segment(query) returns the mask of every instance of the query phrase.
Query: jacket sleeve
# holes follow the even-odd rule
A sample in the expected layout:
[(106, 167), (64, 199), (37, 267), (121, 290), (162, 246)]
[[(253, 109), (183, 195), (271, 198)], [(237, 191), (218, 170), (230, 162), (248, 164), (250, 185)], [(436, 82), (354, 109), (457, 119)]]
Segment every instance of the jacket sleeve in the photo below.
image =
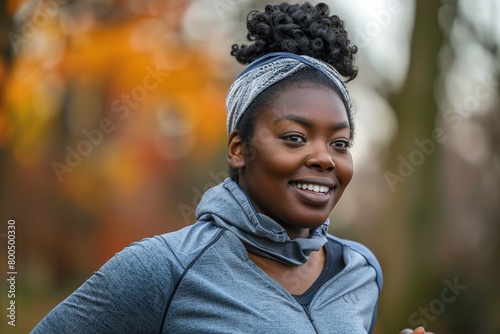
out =
[(135, 243), (118, 253), (96, 272), (79, 288), (50, 312), (33, 330), (32, 334), (56, 333), (160, 333), (167, 303), (170, 299), (176, 279), (176, 268), (179, 264), (172, 261), (175, 257), (171, 253), (169, 248), (160, 236)]

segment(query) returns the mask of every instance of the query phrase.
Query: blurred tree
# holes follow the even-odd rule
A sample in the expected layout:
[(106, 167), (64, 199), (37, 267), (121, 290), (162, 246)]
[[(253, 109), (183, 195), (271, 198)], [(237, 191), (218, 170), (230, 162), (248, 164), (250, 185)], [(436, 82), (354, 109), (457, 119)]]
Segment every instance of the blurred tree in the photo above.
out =
[(499, 52), (500, 34), (498, 19), (500, 8), (498, 1), (486, 1), (479, 3), (463, 0), (456, 3), (448, 2), (440, 12), (455, 12), (454, 19), (445, 24), (446, 38), (441, 58), (442, 65), (448, 75), (442, 97), (443, 105), (440, 123), (448, 132), (450, 138), (445, 144), (443, 160), (444, 183), (443, 219), (437, 230), (437, 256), (441, 277), (455, 277), (468, 287), (456, 302), (448, 306), (444, 315), (437, 323), (452, 333), (499, 333), (500, 323), (497, 316), (500, 311), (499, 295), (496, 285), (500, 278), (500, 269), (498, 265), (500, 230), (498, 223), (500, 219), (500, 149), (500, 117), (499, 108), (500, 56)]
[[(19, 262), (23, 269), (20, 291), (34, 291), (22, 305), (37, 304), (43, 292), (67, 287), (72, 290), (116, 252), (137, 239), (177, 229), (193, 222), (194, 217), (183, 217), (178, 204), (194, 202), (192, 188), (201, 170), (210, 167), (225, 139), (224, 99), (228, 84), (217, 75), (221, 63), (206, 54), (204, 46), (191, 43), (182, 33), (182, 18), (190, 3), (178, 0), (172, 1), (32, 1), (8, 1), (8, 13), (2, 6), (0, 29), (7, 38), (2, 40), (0, 66), (0, 127), (1, 215), (14, 216), (19, 222)], [(34, 313), (38, 315), (26, 320), (20, 330), (28, 331), (58, 300), (52, 300)]]
[[(401, 90), (391, 96), (390, 101), (397, 115), (399, 128), (390, 148), (385, 177), (392, 192), (384, 213), (375, 225), (382, 245), (376, 249), (384, 265), (386, 289), (382, 297), (380, 329), (382, 333), (397, 332), (402, 326), (409, 327), (426, 324), (430, 330), (440, 333), (497, 333), (500, 327), (494, 315), (499, 311), (498, 299), (490, 295), (499, 276), (497, 263), (500, 213), (498, 209), (500, 182), (498, 146), (498, 74), (498, 41), (492, 19), (489, 23), (465, 15), (465, 2), (448, 1), (444, 3), (417, 1), (409, 68), (406, 81)], [(463, 74), (457, 72), (457, 66), (461, 66), (463, 55), (469, 53), (470, 44), (480, 43), (491, 55), (485, 59), (496, 59), (497, 67), (487, 75), (480, 73), (488, 70), (488, 64), (478, 64), (476, 59), (470, 60), (472, 65)], [(445, 281), (456, 282), (469, 290), (450, 304), (439, 304), (442, 290), (446, 287)], [(481, 114), (477, 110), (490, 100), (495, 104)], [(450, 91), (461, 89), (459, 76), (466, 84), (462, 94), (456, 92), (450, 95)], [(498, 3), (491, 1), (491, 13), (498, 13)], [(462, 26), (468, 27), (469, 32), (460, 30)], [(475, 129), (473, 136), (466, 134)], [(486, 275), (474, 275), (482, 271)]]
[[(439, 70), (437, 58), (443, 41), (437, 14), (441, 4), (437, 1), (416, 1), (416, 11), (411, 46), (410, 63), (405, 83), (401, 89), (390, 97), (390, 102), (396, 114), (398, 122), (398, 130), (389, 150), (390, 154), (384, 176), (391, 193), (385, 212), (377, 220), (378, 241), (384, 246), (377, 248), (384, 268), (385, 284), (390, 287), (383, 294), (381, 305), (381, 333), (394, 333), (408, 326), (408, 317), (414, 310), (414, 305), (421, 305), (425, 300), (418, 300), (423, 296), (422, 292), (433, 285), (435, 266), (432, 262), (435, 258), (434, 227), (440, 220), (442, 179), (439, 173), (440, 153), (434, 138), (435, 121), (438, 110), (434, 93)], [(426, 144), (430, 154), (416, 144), (416, 140)], [(391, 316), (384, 316), (387, 312)]]

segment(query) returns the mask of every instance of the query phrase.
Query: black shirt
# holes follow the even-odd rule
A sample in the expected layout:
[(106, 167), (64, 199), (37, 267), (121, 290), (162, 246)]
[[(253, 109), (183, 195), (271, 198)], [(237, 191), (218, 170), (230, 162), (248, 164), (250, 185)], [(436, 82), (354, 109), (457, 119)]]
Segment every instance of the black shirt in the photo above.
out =
[(323, 284), (332, 278), (337, 274), (344, 269), (345, 265), (343, 258), (343, 246), (335, 241), (328, 238), (328, 242), (324, 245), (325, 249), (326, 257), (325, 265), (319, 277), (307, 291), (300, 295), (293, 295), (297, 302), (303, 306), (307, 306), (311, 301), (314, 295), (319, 289)]

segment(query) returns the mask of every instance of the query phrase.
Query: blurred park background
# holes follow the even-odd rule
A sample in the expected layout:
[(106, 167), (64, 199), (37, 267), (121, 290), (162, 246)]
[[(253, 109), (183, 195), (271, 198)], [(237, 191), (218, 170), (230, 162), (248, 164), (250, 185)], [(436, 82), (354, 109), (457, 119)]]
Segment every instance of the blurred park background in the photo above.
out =
[[(228, 55), (232, 42), (245, 43), (245, 16), (252, 9), (262, 9), (265, 1), (237, 0), (86, 0), (5, 0), (0, 6), (0, 253), (3, 276), (7, 271), (7, 221), (16, 219), (17, 327), (7, 326), (7, 286), (5, 277), (0, 282), (0, 333), (25, 333), (105, 262), (124, 247), (141, 238), (176, 230), (194, 222), (194, 209), (203, 192), (226, 177), (225, 94), (234, 77), (243, 67)], [(353, 41), (358, 45), (359, 78), (348, 84), (357, 109), (357, 136), (354, 149), (355, 178), (331, 216), (331, 233), (362, 242), (375, 252), (385, 272), (384, 290), (379, 307), (377, 334), (399, 333), (402, 328), (422, 326), (438, 334), (500, 333), (500, 161), (499, 79), (500, 75), (500, 3), (496, 0), (375, 0), (327, 1), (333, 12), (344, 19)]]

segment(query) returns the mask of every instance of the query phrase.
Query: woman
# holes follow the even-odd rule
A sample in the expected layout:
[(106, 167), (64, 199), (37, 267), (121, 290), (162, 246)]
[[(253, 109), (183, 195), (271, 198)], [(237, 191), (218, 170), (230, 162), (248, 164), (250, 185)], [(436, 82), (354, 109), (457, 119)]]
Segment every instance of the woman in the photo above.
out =
[[(342, 21), (336, 16), (331, 16), (326, 4), (268, 5), (263, 12), (251, 12), (248, 18), (248, 35), (251, 45), (233, 45), (232, 54), (240, 63), (249, 64), (230, 87), (227, 98), (228, 160), (231, 178), (206, 192), (197, 209), (197, 223), (184, 229), (138, 242), (118, 253), (76, 291), (47, 315), (32, 333), (369, 333), (373, 331), (382, 280), (380, 266), (371, 252), (361, 244), (337, 238), (327, 233), (328, 216), (352, 178), (353, 166), (350, 150), (354, 129), (350, 98), (341, 76), (351, 80), (358, 74), (352, 59), (357, 50), (349, 40)], [(421, 328), (413, 333), (423, 333)]]

